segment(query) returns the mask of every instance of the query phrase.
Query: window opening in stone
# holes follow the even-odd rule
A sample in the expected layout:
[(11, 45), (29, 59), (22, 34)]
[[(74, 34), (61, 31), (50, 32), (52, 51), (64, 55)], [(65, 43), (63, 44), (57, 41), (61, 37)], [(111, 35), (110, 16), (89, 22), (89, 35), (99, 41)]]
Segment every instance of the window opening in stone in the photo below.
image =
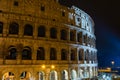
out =
[(65, 30), (61, 30), (61, 40), (67, 40), (67, 31)]
[(10, 72), (6, 72), (3, 76), (2, 80), (15, 80), (15, 78), (14, 73)]
[(65, 14), (65, 13), (66, 12), (62, 11), (62, 15), (64, 18)]
[(39, 47), (39, 49), (37, 51), (37, 60), (44, 60), (45, 58), (45, 51), (43, 47)]
[(71, 55), (71, 60), (75, 60), (75, 51), (73, 50), (71, 50), (71, 54), (70, 57)]
[(83, 60), (83, 50), (81, 50), (80, 49), (79, 54), (78, 56), (79, 60)]
[(23, 71), (20, 75), (20, 80), (32, 80), (31, 73), (29, 72), (24, 71), (24, 73)]
[(67, 51), (64, 49), (62, 49), (61, 52), (61, 60), (67, 60)]
[(43, 75), (46, 75), (42, 72), (39, 72), (39, 80), (45, 80), (45, 76)]
[(39, 26), (38, 29), (38, 37), (45, 37), (45, 27), (43, 26)]
[(58, 80), (57, 72), (55, 71), (51, 71), (50, 74), (50, 80)]
[(31, 49), (29, 47), (25, 47), (22, 52), (22, 60), (31, 60)]
[(65, 69), (63, 72), (62, 70), (62, 77), (61, 75), (62, 79), (63, 80), (68, 80), (68, 73)]
[(9, 34), (18, 34), (19, 32), (19, 25), (17, 23), (13, 22), (12, 22), (9, 27)]
[(75, 41), (75, 33), (72, 31), (70, 31), (70, 41)]
[(3, 22), (0, 22), (0, 34), (3, 33)]
[(32, 25), (28, 24), (26, 24), (24, 28), (24, 35), (28, 36), (32, 36), (33, 34), (33, 29)]
[(41, 7), (41, 11), (45, 11), (45, 6), (42, 5)]
[(18, 1), (14, 1), (14, 6), (18, 6), (19, 5)]
[(13, 46), (12, 45), (9, 49), (8, 53), (6, 57), (6, 59), (15, 60), (16, 59), (17, 51), (15, 47)]
[(50, 60), (56, 60), (56, 55), (57, 57), (56, 53), (56, 49), (55, 48), (51, 48), (50, 51)]
[(56, 28), (51, 28), (50, 31), (50, 37), (54, 39), (58, 38), (57, 37), (57, 32)]

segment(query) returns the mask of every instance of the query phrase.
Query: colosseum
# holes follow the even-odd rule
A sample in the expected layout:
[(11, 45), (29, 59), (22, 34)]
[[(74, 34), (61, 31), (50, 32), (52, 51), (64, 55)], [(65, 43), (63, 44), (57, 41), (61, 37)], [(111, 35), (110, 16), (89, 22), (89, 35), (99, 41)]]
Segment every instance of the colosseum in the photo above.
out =
[(94, 23), (91, 17), (86, 13), (77, 7), (73, 6), (69, 7), (61, 5), (58, 0), (0, 0), (0, 80), (74, 80), (91, 79), (97, 76), (97, 68), (98, 64), (97, 59), (97, 51), (95, 43), (96, 38), (94, 34)]

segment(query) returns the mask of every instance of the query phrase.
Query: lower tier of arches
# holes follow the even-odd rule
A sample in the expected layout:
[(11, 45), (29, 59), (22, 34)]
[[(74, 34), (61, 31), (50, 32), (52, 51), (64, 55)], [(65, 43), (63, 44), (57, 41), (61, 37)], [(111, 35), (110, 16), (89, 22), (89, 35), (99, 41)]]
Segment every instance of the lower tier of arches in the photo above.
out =
[(0, 80), (77, 80), (86, 79), (90, 78), (89, 79), (93, 78), (97, 76), (97, 66), (81, 66), (79, 67), (75, 65), (76, 66), (64, 65), (47, 65), (43, 64), (45, 65), (1, 65), (0, 72)]

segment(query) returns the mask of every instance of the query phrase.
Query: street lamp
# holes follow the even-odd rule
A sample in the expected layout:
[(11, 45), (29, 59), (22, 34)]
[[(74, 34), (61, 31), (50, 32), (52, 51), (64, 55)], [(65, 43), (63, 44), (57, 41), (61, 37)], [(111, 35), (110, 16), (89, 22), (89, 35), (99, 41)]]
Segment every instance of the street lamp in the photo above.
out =
[(51, 68), (54, 69), (56, 67), (53, 65), (51, 65)]
[(45, 65), (42, 65), (42, 69), (45, 69)]
[(115, 62), (113, 61), (111, 61), (112, 67), (114, 66)]
[(51, 65), (49, 68), (48, 66), (43, 64), (41, 67), (41, 68), (45, 70), (45, 75), (44, 76), (45, 80), (49, 80), (50, 72), (50, 71), (55, 69), (55, 65)]

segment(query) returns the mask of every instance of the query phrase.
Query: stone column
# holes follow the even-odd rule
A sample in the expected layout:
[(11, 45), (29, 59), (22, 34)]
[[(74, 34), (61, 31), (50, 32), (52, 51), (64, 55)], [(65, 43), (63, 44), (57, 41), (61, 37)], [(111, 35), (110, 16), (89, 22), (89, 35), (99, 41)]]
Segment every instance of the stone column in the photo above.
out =
[(46, 29), (45, 34), (46, 38), (50, 39), (50, 31), (49, 27), (46, 26), (45, 31)]
[(93, 72), (92, 67), (89, 67), (89, 77), (92, 78), (93, 76)]
[(71, 55), (70, 57), (71, 52), (71, 48), (69, 46), (68, 48), (68, 62), (69, 64), (71, 60), (70, 59)]
[(22, 55), (23, 43), (22, 45), (21, 43), (17, 45), (18, 52), (17, 55), (17, 64), (20, 64), (21, 62)]
[[(79, 53), (80, 49), (78, 47), (77, 49), (77, 58), (76, 58), (79, 64), (80, 61), (79, 58)], [(81, 55), (80, 54), (80, 56), (81, 56)]]
[(36, 63), (37, 51), (37, 47), (36, 49), (35, 45), (33, 45), (32, 58), (32, 64), (35, 64)]
[(46, 76), (45, 75), (45, 80), (49, 80), (50, 76), (50, 68), (47, 68), (45, 72)]
[(57, 48), (57, 60), (60, 61), (61, 59), (61, 51), (60, 47), (57, 47), (59, 45), (59, 44), (56, 46)]
[(62, 30), (57, 28), (57, 37), (58, 41), (60, 41), (61, 35), (60, 30)]
[(9, 26), (8, 22), (6, 22), (2, 25), (4, 25), (3, 28), (3, 37), (6, 37), (8, 34), (9, 27), (7, 26)]
[(1, 70), (0, 73), (0, 80), (2, 80), (3, 76)]
[(78, 33), (81, 35), (79, 35), (80, 37), (80, 41), (79, 41), (81, 45), (83, 41), (83, 37), (82, 34), (83, 36), (82, 32)]
[(19, 34), (18, 32), (19, 38), (23, 37), (24, 31), (24, 26), (22, 22), (19, 24)]
[(58, 80), (62, 80), (61, 77), (61, 71), (59, 71), (61, 70), (57, 71)]
[(15, 76), (15, 80), (20, 80), (20, 75), (16, 74), (18, 75), (14, 74), (17, 76)]
[(69, 43), (70, 39), (70, 29), (68, 29), (67, 32), (68, 32), (67, 35), (67, 40)]
[(77, 37), (78, 39), (77, 35), (77, 31), (76, 30), (74, 31), (75, 35), (75, 42), (77, 42)]
[(30, 80), (38, 80), (36, 73), (36, 71), (34, 71), (34, 68), (31, 74)]
[(85, 43), (86, 47), (88, 43), (87, 41), (87, 37), (88, 35), (86, 33), (85, 38)]
[(79, 78), (82, 79), (84, 77), (83, 72), (83, 70), (80, 66), (79, 71)]
[(92, 67), (93, 73), (93, 77), (95, 77), (95, 67)]
[(95, 63), (97, 63), (97, 53), (95, 51), (94, 55), (95, 53)]
[(82, 34), (82, 45), (85, 44), (85, 41), (84, 36), (86, 35)]
[(45, 54), (45, 58), (48, 62), (50, 59), (50, 47), (49, 46), (45, 46), (46, 53)]
[(98, 74), (98, 70), (96, 66), (95, 68), (95, 76), (99, 75)]
[(76, 47), (75, 51), (76, 53), (75, 57), (76, 55), (75, 60), (77, 64), (79, 60), (78, 59), (78, 49)]
[(34, 39), (37, 39), (38, 29), (38, 25), (35, 24), (34, 27), (33, 31), (33, 35)]

